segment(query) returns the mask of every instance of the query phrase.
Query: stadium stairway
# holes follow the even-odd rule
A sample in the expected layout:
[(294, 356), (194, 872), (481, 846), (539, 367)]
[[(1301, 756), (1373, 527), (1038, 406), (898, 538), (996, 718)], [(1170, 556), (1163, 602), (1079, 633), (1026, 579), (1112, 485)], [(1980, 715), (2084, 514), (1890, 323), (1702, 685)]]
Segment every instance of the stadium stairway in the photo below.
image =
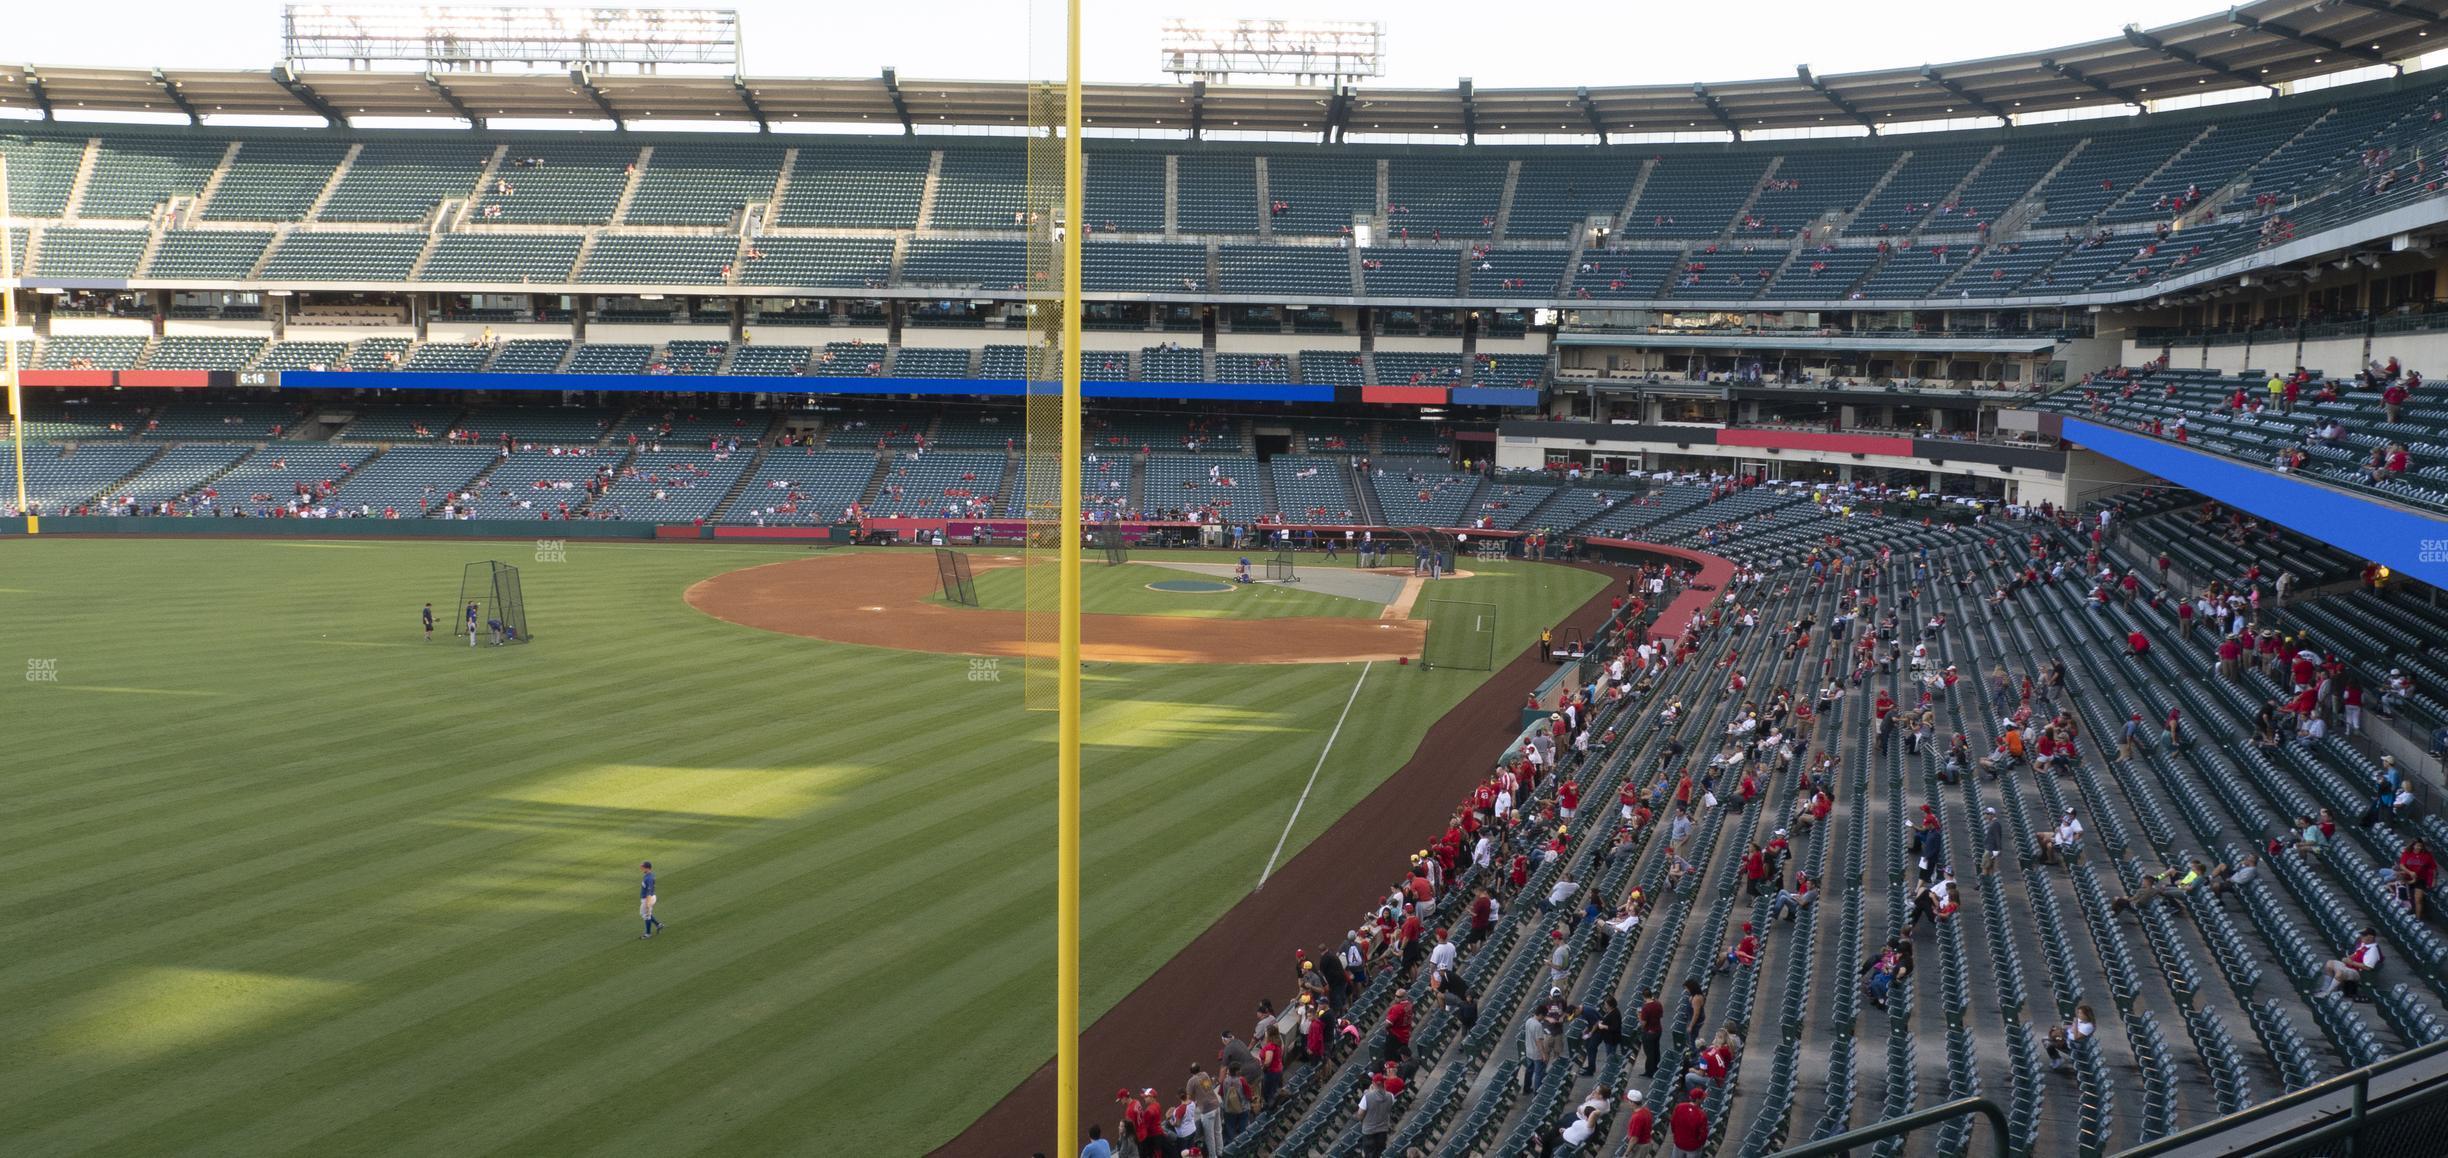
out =
[(748, 463), (705, 519), (709, 524), (723, 521), (732, 507), (757, 477), (764, 464), (774, 440), (767, 437), (759, 439)]

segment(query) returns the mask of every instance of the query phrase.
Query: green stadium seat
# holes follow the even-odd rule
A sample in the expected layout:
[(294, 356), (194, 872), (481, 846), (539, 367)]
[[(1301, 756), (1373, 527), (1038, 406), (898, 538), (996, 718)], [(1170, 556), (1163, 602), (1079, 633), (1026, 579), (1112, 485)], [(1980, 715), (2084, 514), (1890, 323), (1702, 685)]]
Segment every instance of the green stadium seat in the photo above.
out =
[(99, 136), (94, 168), (79, 207), (80, 216), (91, 218), (146, 219), (171, 199), (199, 195), (227, 149), (225, 140), (179, 136), (127, 135), (112, 133)]
[(781, 149), (763, 144), (727, 144), (719, 145), (657, 144), (623, 220), (629, 224), (718, 226), (730, 224), (746, 204), (769, 201), (779, 177), (784, 154)]
[(167, 230), (144, 276), (158, 280), (237, 281), (247, 277), (274, 237), (270, 232), (205, 230)]
[(381, 222), (402, 223), (423, 221), (442, 200), (470, 197), (492, 151), (491, 144), (475, 141), (373, 141), (364, 144), (319, 214), (319, 220), (338, 222)]
[(443, 235), (418, 276), (422, 282), (454, 282), (566, 284), (583, 240), (577, 235), (505, 234), (462, 232)]
[(204, 207), (203, 218), (212, 221), (301, 221), (347, 153), (346, 144), (332, 141), (303, 141), (245, 138), (232, 165)]
[(120, 281), (132, 277), (149, 236), (142, 230), (83, 229), (52, 225), (41, 232), (34, 275), (46, 278), (76, 278)]
[(405, 282), (428, 238), (423, 234), (352, 232), (297, 232), (281, 240), (265, 265), (262, 277), (268, 281), (346, 281)]

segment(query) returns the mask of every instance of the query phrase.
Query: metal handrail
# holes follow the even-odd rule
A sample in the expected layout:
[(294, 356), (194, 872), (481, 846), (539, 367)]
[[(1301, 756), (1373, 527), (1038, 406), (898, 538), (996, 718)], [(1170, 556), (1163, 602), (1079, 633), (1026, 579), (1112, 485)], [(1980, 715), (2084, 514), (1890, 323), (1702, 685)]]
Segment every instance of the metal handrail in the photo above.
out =
[(1877, 1122), (1792, 1149), (1777, 1151), (1774, 1158), (1825, 1158), (1970, 1113), (1979, 1113), (1990, 1120), (1993, 1136), (1992, 1153), (1998, 1158), (2009, 1158), (2010, 1152), (2006, 1116), (1998, 1104), (1984, 1097), (1966, 1097), (1947, 1102), (1898, 1117)]
[(2306, 1087), (2285, 1096), (2118, 1153), (2114, 1158), (2149, 1158), (2343, 1091), (2353, 1094), (2346, 1116), (2306, 1133), (2293, 1133), (2285, 1140), (2292, 1145), (2311, 1143), (2360, 1128), (2368, 1106), (2370, 1081), (2375, 1077), (2448, 1052), (2448, 1041), (2443, 1039)]

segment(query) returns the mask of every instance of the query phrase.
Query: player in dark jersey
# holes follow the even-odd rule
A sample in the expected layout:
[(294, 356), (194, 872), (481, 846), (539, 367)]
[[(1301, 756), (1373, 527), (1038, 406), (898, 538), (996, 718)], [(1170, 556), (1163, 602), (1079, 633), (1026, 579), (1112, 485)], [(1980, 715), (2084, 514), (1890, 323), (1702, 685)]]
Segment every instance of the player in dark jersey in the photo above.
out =
[(435, 619), (432, 606), (429, 602), (423, 605), (422, 614), (422, 622), (425, 642), (431, 643), (435, 627)]
[(654, 915), (656, 900), (656, 879), (651, 862), (641, 862), (642, 878), (640, 888), (640, 913), (644, 923), (644, 930), (640, 939), (648, 939), (665, 926)]

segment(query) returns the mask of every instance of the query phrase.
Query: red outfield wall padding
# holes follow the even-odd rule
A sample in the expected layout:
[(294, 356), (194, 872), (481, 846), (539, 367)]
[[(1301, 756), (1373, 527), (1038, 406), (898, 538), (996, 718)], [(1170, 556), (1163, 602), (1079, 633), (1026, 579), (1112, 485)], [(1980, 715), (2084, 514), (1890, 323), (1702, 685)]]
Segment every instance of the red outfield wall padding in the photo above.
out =
[(1383, 403), (1441, 405), (1449, 400), (1448, 389), (1440, 387), (1387, 386), (1362, 387), (1361, 396), (1364, 403)]

